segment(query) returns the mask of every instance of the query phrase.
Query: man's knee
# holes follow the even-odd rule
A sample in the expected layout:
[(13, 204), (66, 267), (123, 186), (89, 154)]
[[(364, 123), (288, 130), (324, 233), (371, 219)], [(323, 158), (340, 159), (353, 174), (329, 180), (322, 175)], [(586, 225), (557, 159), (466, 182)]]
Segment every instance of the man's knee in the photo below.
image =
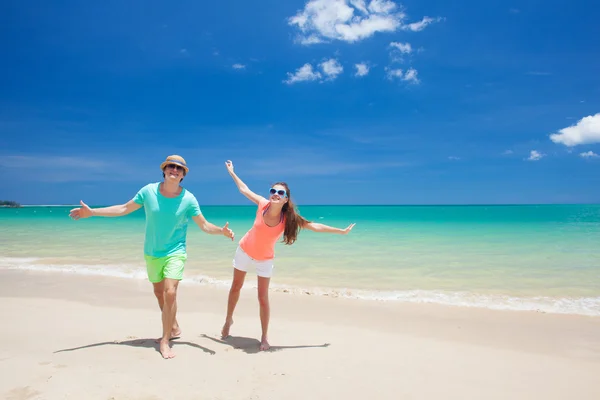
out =
[(164, 299), (167, 303), (171, 304), (175, 301), (177, 293), (177, 287), (175, 286), (166, 286), (163, 292)]

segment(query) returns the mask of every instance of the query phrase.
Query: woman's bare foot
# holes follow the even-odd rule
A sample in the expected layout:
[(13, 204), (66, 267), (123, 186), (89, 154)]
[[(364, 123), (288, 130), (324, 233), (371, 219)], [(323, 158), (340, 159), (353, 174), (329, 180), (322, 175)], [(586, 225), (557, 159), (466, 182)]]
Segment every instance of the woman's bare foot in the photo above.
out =
[(227, 319), (222, 329), (222, 333), (221, 331), (222, 337), (220, 338), (224, 339), (228, 337), (229, 335), (231, 325), (233, 325), (233, 319), (229, 319), (228, 321)]
[(167, 340), (161, 340), (160, 343), (160, 352), (164, 359), (168, 359), (173, 358), (175, 357), (175, 353), (172, 350), (169, 345), (169, 341)]
[(260, 347), (260, 351), (266, 351), (270, 349), (270, 344), (268, 342), (267, 338), (263, 338), (261, 341)]

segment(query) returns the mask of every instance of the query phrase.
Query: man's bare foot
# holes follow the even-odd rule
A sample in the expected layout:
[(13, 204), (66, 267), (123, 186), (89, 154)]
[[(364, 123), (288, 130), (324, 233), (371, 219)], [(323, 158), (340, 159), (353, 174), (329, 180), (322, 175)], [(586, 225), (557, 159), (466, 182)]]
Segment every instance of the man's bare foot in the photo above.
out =
[(179, 326), (177, 327), (172, 329), (171, 335), (171, 339), (175, 339), (180, 337), (182, 332), (181, 328)]
[(231, 320), (226, 320), (226, 321), (222, 329), (222, 333), (221, 331), (222, 337), (220, 338), (224, 339), (228, 337), (229, 335), (231, 325), (233, 325), (233, 319), (229, 319)]
[[(176, 330), (174, 327), (171, 333), (170, 340), (172, 340), (180, 338), (182, 332), (181, 328), (178, 327)], [(160, 338), (155, 339), (156, 344), (157, 343), (161, 342), (162, 338), (163, 337), (158, 337)]]
[(263, 338), (260, 345), (260, 351), (266, 351), (270, 349), (270, 344), (269, 344), (267, 339), (265, 338)]
[(161, 340), (160, 343), (160, 352), (164, 359), (168, 359), (173, 358), (175, 357), (175, 353), (172, 350), (169, 345), (169, 341), (167, 340)]

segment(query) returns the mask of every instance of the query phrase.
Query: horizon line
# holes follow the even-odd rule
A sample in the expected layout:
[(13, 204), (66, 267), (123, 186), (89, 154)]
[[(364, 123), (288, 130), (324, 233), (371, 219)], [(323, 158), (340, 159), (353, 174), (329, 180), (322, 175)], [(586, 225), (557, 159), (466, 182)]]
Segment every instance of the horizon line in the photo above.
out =
[[(558, 202), (549, 202), (547, 203), (401, 203), (379, 204), (301, 204), (296, 204), (296, 206), (340, 206), (344, 207), (363, 206), (379, 207), (400, 206), (409, 206), (413, 207), (424, 206), (528, 206), (551, 205), (600, 205), (600, 202), (566, 202), (562, 203)], [(5, 208), (34, 207), (77, 207), (81, 204), (19, 204), (19, 207), (9, 206), (0, 206), (0, 207)], [(255, 205), (251, 204), (201, 204), (200, 207), (238, 207), (242, 206), (255, 207)], [(93, 204), (89, 207), (106, 207), (114, 204)]]

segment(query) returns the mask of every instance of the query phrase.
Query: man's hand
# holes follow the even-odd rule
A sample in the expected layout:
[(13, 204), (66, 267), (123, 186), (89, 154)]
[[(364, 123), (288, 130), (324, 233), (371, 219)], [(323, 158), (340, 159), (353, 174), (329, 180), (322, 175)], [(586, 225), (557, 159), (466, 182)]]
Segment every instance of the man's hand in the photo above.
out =
[(342, 234), (344, 234), (344, 235), (349, 233), (355, 225), (355, 223), (353, 223), (348, 226), (348, 227), (343, 230)]
[(228, 221), (223, 228), (221, 230), (224, 236), (231, 238), (232, 242), (234, 239), (234, 232), (230, 229), (228, 227)]
[(72, 219), (76, 220), (84, 218), (88, 218), (92, 216), (93, 214), (91, 208), (86, 204), (82, 201), (80, 201), (80, 203), (82, 207), (78, 208), (75, 208), (71, 210), (69, 215)]

